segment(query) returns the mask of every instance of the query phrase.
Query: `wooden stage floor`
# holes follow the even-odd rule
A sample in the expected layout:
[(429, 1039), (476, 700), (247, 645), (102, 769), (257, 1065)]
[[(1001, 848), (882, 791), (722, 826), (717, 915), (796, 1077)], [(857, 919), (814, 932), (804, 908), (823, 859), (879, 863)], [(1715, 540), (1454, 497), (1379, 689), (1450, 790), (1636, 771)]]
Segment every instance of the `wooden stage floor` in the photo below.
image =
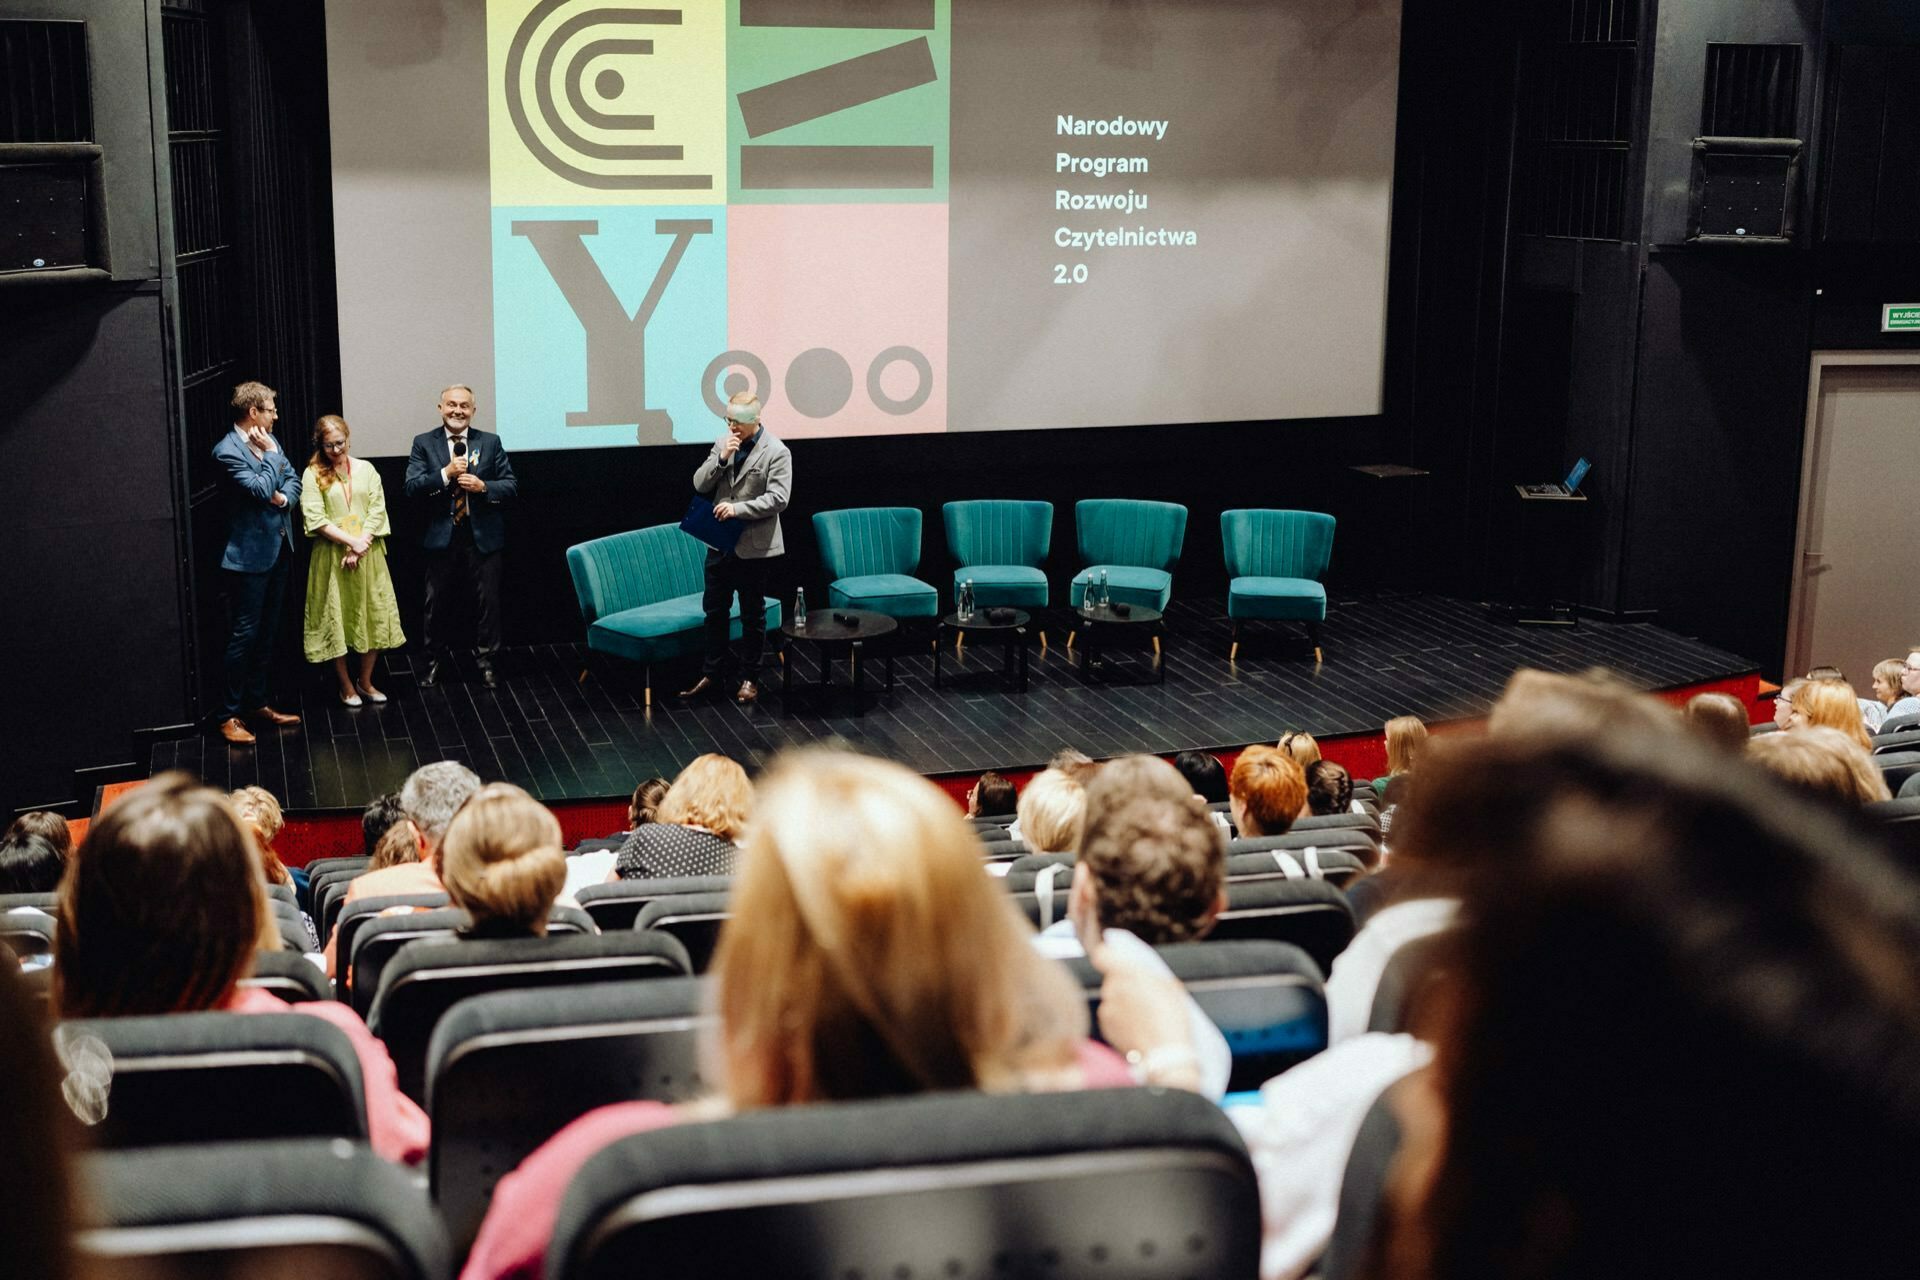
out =
[[(1525, 665), (1569, 673), (1603, 665), (1644, 689), (1673, 688), (1752, 674), (1752, 661), (1646, 623), (1583, 622), (1572, 628), (1518, 627), (1492, 621), (1476, 603), (1420, 594), (1343, 594), (1331, 602), (1318, 666), (1296, 633), (1282, 627), (1250, 628), (1236, 664), (1228, 662), (1229, 630), (1221, 600), (1176, 601), (1169, 610), (1166, 683), (1083, 685), (1065, 648), (1033, 649), (1028, 692), (1007, 692), (991, 680), (1003, 657), (998, 646), (971, 646), (957, 669), (948, 650), (944, 674), (971, 673), (962, 687), (932, 688), (932, 658), (925, 642), (898, 658), (895, 695), (857, 715), (846, 697), (824, 709), (782, 713), (778, 664), (770, 660), (760, 704), (680, 706), (672, 693), (693, 678), (691, 664), (656, 668), (654, 706), (644, 707), (640, 673), (601, 666), (580, 684), (583, 645), (516, 648), (503, 655), (501, 688), (487, 691), (470, 668), (434, 689), (417, 689), (406, 653), (394, 655), (382, 682), (393, 701), (352, 711), (337, 704), (330, 673), (308, 683), (296, 707), (305, 719), (298, 729), (262, 732), (255, 747), (235, 748), (210, 735), (155, 742), (151, 770), (186, 769), (222, 788), (263, 784), (293, 813), (353, 810), (399, 785), (418, 765), (440, 759), (463, 760), (486, 779), (512, 780), (547, 802), (624, 796), (641, 777), (672, 774), (698, 754), (717, 750), (754, 767), (789, 745), (839, 741), (931, 775), (1037, 765), (1066, 745), (1100, 758), (1130, 752), (1239, 747), (1297, 727), (1322, 737), (1377, 732), (1392, 715), (1414, 714), (1432, 722), (1482, 716), (1514, 670)], [(1151, 656), (1143, 647), (1136, 655), (1116, 654), (1115, 677), (1145, 677)], [(819, 678), (812, 645), (795, 651), (795, 682)], [(880, 682), (877, 660), (867, 671), (870, 693)]]

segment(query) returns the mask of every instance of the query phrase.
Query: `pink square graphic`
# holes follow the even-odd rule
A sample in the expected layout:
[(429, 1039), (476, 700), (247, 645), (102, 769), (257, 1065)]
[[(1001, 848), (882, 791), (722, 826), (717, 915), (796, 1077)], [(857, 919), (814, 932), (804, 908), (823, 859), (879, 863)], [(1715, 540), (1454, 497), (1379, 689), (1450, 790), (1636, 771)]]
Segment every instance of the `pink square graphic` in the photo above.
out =
[(947, 414), (948, 209), (944, 204), (838, 205), (732, 205), (728, 211), (728, 346), (760, 358), (773, 385), (761, 392), (769, 422), (783, 439), (945, 431)]

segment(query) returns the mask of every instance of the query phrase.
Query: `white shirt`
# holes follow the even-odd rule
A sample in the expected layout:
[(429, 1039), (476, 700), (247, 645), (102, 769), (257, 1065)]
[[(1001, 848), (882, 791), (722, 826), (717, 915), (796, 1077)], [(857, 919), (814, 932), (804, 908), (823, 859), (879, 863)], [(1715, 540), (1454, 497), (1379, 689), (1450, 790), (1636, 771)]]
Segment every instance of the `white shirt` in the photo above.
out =
[(1245, 1140), (1257, 1174), (1263, 1221), (1263, 1239), (1259, 1272), (1263, 1280), (1293, 1280), (1306, 1274), (1327, 1248), (1334, 1227), (1345, 1170), (1360, 1127), (1377, 1098), (1391, 1084), (1431, 1061), (1431, 1047), (1407, 1034), (1365, 1033), (1343, 1042), (1269, 1080), (1260, 1090), (1258, 1106), (1230, 1106), (1227, 1112)]
[[(1232, 1055), (1223, 1034), (1190, 995), (1185, 995), (1190, 1036), (1197, 1055), (1200, 1092), (1216, 1102), (1225, 1096), (1231, 1073)], [(1033, 942), (1043, 955), (1056, 959), (1084, 958), (1085, 953), (1070, 920), (1062, 919), (1036, 936)], [(1126, 929), (1105, 929), (1102, 934), (1104, 945), (1140, 958), (1168, 977), (1174, 977), (1165, 962), (1152, 947)]]
[(566, 856), (567, 872), (561, 895), (568, 900), (577, 902), (578, 891), (583, 887), (606, 882), (617, 858), (617, 850), (606, 850)]
[(451, 461), (441, 471), (443, 486), (453, 482), (450, 473), (453, 444), (456, 440), (465, 439), (469, 440), (469, 451), (468, 455), (469, 469), (477, 463), (477, 442), (470, 439), (471, 428), (457, 436), (443, 424), (443, 435), (446, 441)]
[(1334, 961), (1326, 989), (1329, 1012), (1329, 1045), (1333, 1045), (1367, 1032), (1374, 996), (1389, 960), (1404, 944), (1442, 932), (1453, 924), (1458, 908), (1457, 899), (1429, 898), (1397, 903), (1376, 913)]

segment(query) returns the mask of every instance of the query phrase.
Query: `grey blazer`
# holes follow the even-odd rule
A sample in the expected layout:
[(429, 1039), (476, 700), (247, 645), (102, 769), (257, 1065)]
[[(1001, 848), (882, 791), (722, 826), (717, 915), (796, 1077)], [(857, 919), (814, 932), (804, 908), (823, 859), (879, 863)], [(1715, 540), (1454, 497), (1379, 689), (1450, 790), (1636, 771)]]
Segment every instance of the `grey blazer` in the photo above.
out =
[(768, 558), (784, 554), (784, 542), (779, 513), (789, 505), (793, 462), (788, 447), (763, 426), (750, 454), (742, 466), (720, 462), (720, 440), (716, 442), (692, 478), (695, 490), (715, 503), (730, 502), (738, 511), (734, 518), (747, 522), (734, 554), (743, 559)]

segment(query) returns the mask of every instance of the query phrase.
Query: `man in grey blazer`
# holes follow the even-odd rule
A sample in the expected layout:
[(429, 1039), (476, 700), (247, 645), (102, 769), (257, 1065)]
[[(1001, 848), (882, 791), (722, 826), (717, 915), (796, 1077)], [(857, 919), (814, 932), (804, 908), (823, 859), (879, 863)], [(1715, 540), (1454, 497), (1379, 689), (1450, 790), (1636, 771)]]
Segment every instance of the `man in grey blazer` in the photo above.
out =
[(756, 395), (745, 392), (732, 395), (725, 412), (728, 427), (692, 477), (696, 492), (713, 500), (715, 517), (745, 524), (733, 552), (725, 554), (709, 549), (705, 565), (705, 653), (701, 678), (679, 695), (688, 700), (724, 693), (728, 680), (730, 615), (735, 594), (739, 596), (743, 634), (741, 654), (731, 673), (735, 701), (746, 705), (757, 701), (759, 669), (765, 642), (765, 591), (775, 559), (785, 552), (779, 514), (790, 500), (792, 465), (790, 450), (760, 424), (761, 405)]

